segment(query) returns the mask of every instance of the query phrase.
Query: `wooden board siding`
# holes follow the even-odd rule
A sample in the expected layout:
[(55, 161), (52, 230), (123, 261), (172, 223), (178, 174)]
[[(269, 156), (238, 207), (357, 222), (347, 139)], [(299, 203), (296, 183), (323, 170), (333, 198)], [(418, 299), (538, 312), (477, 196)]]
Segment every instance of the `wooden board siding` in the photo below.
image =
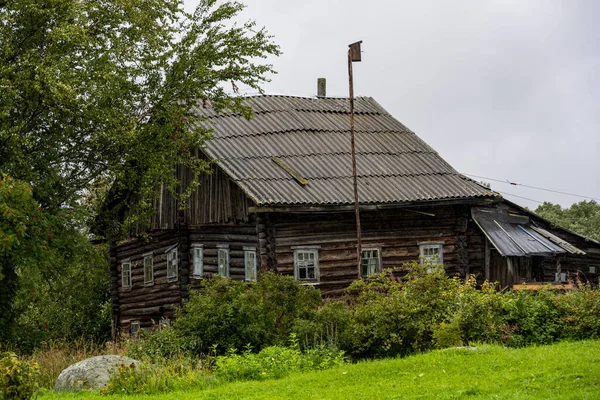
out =
[[(194, 225), (248, 222), (249, 218), (248, 207), (255, 205), (243, 192), (223, 171), (215, 167), (211, 174), (204, 173), (200, 175), (200, 185), (192, 194), (185, 208), (181, 210), (173, 195), (165, 189), (161, 190), (162, 195), (155, 202), (156, 214), (152, 217), (150, 231), (157, 230), (173, 229), (178, 225), (178, 221), (184, 224)], [(191, 180), (190, 170), (179, 166), (176, 173), (182, 184), (182, 188), (186, 188)]]
[[(361, 212), (363, 248), (376, 247), (381, 249), (383, 268), (398, 267), (404, 263), (419, 259), (419, 242), (444, 242), (443, 255), (444, 267), (449, 275), (472, 273), (483, 274), (484, 244), (483, 235), (475, 229), (462, 206), (421, 209), (410, 211), (401, 209)], [(325, 296), (339, 294), (354, 280), (358, 278), (356, 263), (356, 242), (354, 213), (340, 213), (286, 214), (271, 214), (277, 263), (276, 270), (282, 274), (294, 275), (294, 246), (318, 247), (319, 253), (320, 281), (317, 285)], [(422, 213), (435, 214), (430, 216)], [(471, 260), (475, 261), (471, 267)]]
[[(167, 282), (167, 250), (176, 245), (181, 245), (179, 236), (176, 230), (155, 233), (149, 240), (140, 239), (121, 242), (114, 247), (114, 254), (113, 275), (117, 276), (117, 281), (113, 283), (113, 294), (117, 294), (118, 298), (112, 302), (118, 304), (118, 309), (113, 311), (118, 313), (118, 329), (123, 333), (129, 332), (131, 320), (139, 320), (141, 328), (150, 328), (162, 318), (172, 318), (176, 309), (181, 303), (181, 269), (184, 252), (178, 251), (180, 273), (176, 282)], [(154, 270), (154, 283), (150, 285), (144, 285), (144, 275), (143, 260), (144, 256), (152, 251)], [(122, 288), (121, 273), (122, 262), (131, 261), (132, 284), (130, 289)]]

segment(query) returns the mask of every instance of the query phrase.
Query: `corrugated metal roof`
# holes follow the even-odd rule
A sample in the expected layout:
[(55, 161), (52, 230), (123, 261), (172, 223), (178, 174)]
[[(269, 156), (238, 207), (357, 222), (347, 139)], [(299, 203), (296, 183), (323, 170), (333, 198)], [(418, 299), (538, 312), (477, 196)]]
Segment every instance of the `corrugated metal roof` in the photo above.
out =
[(542, 235), (568, 252), (572, 254), (585, 255), (586, 253), (578, 248), (546, 230), (539, 227), (531, 226), (531, 229)]
[(506, 210), (495, 208), (484, 208), (472, 207), (472, 214), (473, 218), (486, 235), (490, 241), (502, 256), (546, 256), (558, 254), (563, 254), (567, 251), (562, 247), (554, 243), (541, 235), (529, 225), (529, 218), (525, 216), (511, 216)]
[[(199, 124), (214, 129), (213, 138), (207, 143), (206, 151), (258, 205), (329, 204), (353, 204), (353, 194), (349, 124), (349, 99), (331, 98), (307, 98), (284, 96), (258, 96), (245, 99), (246, 104), (252, 106), (255, 115), (250, 121), (237, 114), (216, 114), (210, 109), (198, 107), (195, 111), (207, 118)], [(373, 98), (361, 97), (355, 100), (355, 122), (359, 199), (360, 203), (384, 203), (482, 197), (499, 197), (496, 193), (459, 174), (419, 137), (390, 115)], [(309, 183), (303, 186), (279, 165), (272, 160), (275, 156)]]

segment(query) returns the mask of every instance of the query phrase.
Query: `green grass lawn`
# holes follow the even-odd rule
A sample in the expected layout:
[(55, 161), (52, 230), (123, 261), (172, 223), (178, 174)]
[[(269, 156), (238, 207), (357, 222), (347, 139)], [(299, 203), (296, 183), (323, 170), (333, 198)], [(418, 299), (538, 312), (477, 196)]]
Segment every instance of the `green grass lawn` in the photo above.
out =
[[(494, 346), (481, 346), (478, 351), (462, 350), (441, 350), (400, 359), (391, 359), (350, 364), (326, 371), (298, 374), (279, 380), (227, 383), (223, 383), (206, 390), (193, 389), (157, 395), (144, 395), (126, 396), (138, 399), (171, 399), (175, 400), (196, 399), (425, 399), (433, 398), (448, 399), (464, 398), (503, 399), (600, 399), (600, 341), (584, 341), (520, 349), (511, 349)], [(77, 394), (56, 394), (42, 393), (41, 400), (64, 399), (120, 398), (120, 396), (101, 396), (96, 392)]]

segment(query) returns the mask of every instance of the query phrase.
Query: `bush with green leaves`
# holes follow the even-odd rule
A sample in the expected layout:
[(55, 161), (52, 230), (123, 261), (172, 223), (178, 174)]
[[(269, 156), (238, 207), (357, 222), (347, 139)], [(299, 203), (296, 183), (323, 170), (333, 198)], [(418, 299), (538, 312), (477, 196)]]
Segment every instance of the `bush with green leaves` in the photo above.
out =
[(578, 290), (574, 290), (554, 298), (554, 304), (561, 316), (561, 337), (574, 340), (593, 339), (600, 338), (600, 290), (592, 288), (587, 284), (582, 284)]
[(279, 275), (271, 272), (264, 272), (257, 282), (246, 283), (217, 276), (202, 281), (202, 290), (190, 294), (189, 300), (173, 325), (174, 333), (181, 338), (186, 338), (186, 343), (197, 355), (208, 354), (212, 349), (220, 355), (232, 348), (242, 349), (248, 346), (257, 350), (274, 345), (285, 345), (297, 321), (309, 318), (311, 314), (321, 303), (321, 298), (318, 290), (310, 286), (303, 286), (292, 277)]
[(408, 354), (415, 351), (428, 349), (432, 346), (434, 329), (437, 325), (450, 319), (452, 310), (457, 301), (458, 291), (462, 284), (459, 279), (445, 277), (443, 269), (438, 266), (421, 265), (415, 262), (407, 264), (402, 268), (408, 272), (403, 278), (396, 278), (388, 271), (370, 279), (355, 281), (348, 290), (356, 295), (351, 302), (351, 322), (342, 342), (341, 347), (354, 357), (383, 357)]
[(32, 398), (39, 386), (38, 383), (40, 371), (38, 364), (34, 361), (25, 361), (19, 358), (15, 353), (5, 352), (0, 359), (0, 399), (5, 400), (26, 400)]
[(287, 376), (293, 372), (319, 370), (327, 369), (345, 363), (345, 358), (343, 352), (333, 348), (322, 346), (303, 352), (299, 348), (294, 335), (292, 335), (292, 343), (289, 347), (277, 346), (266, 347), (257, 353), (253, 353), (249, 347), (240, 355), (232, 349), (226, 355), (218, 356), (215, 365), (215, 371), (217, 376), (229, 381), (249, 380), (279, 379)]

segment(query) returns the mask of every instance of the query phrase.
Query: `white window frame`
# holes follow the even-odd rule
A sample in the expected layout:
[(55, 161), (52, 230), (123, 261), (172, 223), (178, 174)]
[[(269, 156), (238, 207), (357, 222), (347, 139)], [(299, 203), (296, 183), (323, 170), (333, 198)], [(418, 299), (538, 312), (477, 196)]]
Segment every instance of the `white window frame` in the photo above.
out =
[(247, 281), (257, 281), (257, 260), (256, 247), (244, 247), (244, 257), (245, 279)]
[(174, 282), (178, 280), (178, 251), (177, 246), (167, 250), (167, 282)]
[(141, 325), (139, 320), (134, 320), (136, 321), (131, 321), (130, 326), (130, 331), (132, 336), (138, 336), (141, 330)]
[[(421, 243), (418, 243), (419, 247), (420, 261), (421, 264), (429, 265), (433, 265), (438, 264), (443, 265), (443, 251), (444, 243), (440, 242), (425, 242)], [(431, 249), (438, 249), (438, 256), (436, 261), (432, 260), (431, 256), (424, 254)]]
[(226, 277), (230, 277), (230, 259), (229, 244), (221, 244), (217, 246), (217, 274)]
[[(382, 271), (381, 248), (377, 247), (366, 247), (361, 249), (361, 276), (364, 278)], [(375, 271), (371, 271), (370, 274), (368, 270), (365, 275), (363, 268), (363, 263), (365, 260), (365, 252), (375, 252), (376, 256), (374, 257), (376, 261), (376, 267)], [(368, 259), (374, 259), (372, 257)]]
[[(294, 249), (294, 275), (295, 279), (302, 281), (313, 282), (320, 282), (319, 257), (319, 249), (312, 247), (308, 247), (306, 248), (298, 248)], [(307, 255), (312, 253), (314, 256), (313, 264), (314, 272), (314, 277), (309, 279), (308, 275), (308, 263), (311, 261), (304, 260), (300, 260), (300, 255)], [(300, 268), (307, 268), (307, 273), (305, 278), (300, 278)]]
[(128, 290), (132, 288), (132, 279), (131, 262), (132, 261), (129, 260), (122, 262), (121, 266), (122, 280), (122, 288), (124, 289), (128, 289)]
[(192, 278), (199, 279), (203, 278), (204, 272), (204, 253), (202, 244), (195, 243), (191, 245), (192, 261)]
[[(154, 272), (153, 257), (153, 253), (146, 253), (148, 254), (144, 254), (143, 258), (144, 280), (144, 285), (146, 286), (150, 286), (154, 285)], [(148, 267), (149, 265), (149, 269), (148, 271)], [(147, 273), (149, 270), (149, 274)]]

